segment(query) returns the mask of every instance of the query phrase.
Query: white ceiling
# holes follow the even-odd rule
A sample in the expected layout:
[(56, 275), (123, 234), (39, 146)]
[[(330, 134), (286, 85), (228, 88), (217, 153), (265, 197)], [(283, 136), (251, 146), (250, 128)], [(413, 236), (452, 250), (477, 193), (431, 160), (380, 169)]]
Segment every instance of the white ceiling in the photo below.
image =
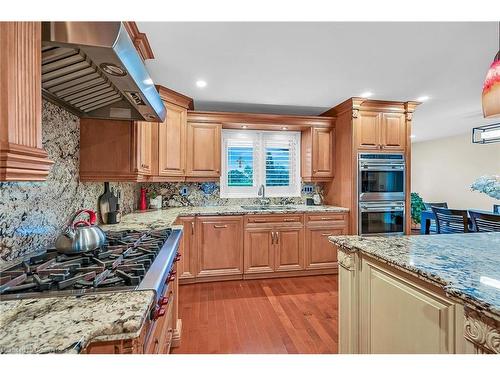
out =
[[(438, 138), (470, 131), (471, 127), (493, 122), (482, 119), (481, 106), (481, 91), (486, 72), (498, 49), (498, 27), (496, 23), (338, 23), (227, 23), (139, 22), (139, 29), (147, 34), (156, 58), (146, 62), (154, 82), (193, 97), (197, 110), (219, 110), (298, 114), (318, 114), (352, 96), (357, 96), (366, 91), (373, 91), (373, 99), (414, 100), (423, 94), (432, 98), (419, 107), (414, 116), (413, 127), (416, 141)], [(202, 78), (208, 84), (204, 89), (197, 88), (195, 82)]]

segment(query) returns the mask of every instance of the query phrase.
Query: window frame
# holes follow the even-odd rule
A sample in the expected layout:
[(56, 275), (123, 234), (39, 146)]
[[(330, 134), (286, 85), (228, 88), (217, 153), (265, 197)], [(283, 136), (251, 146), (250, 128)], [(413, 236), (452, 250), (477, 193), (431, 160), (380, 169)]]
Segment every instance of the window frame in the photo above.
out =
[[(301, 160), (301, 131), (283, 131), (249, 130), (223, 129), (222, 133), (221, 152), (220, 198), (257, 198), (260, 185), (265, 184), (266, 178), (266, 171), (265, 167), (266, 161), (265, 140), (278, 141), (285, 140), (293, 143), (294, 150), (289, 151), (291, 156), (290, 177), (291, 184), (285, 187), (273, 186), (266, 186), (266, 197), (301, 197), (301, 170), (300, 166)], [(254, 144), (253, 157), (253, 185), (250, 187), (234, 187), (228, 186), (228, 156), (227, 147), (230, 139), (239, 139), (247, 141), (251, 140)]]

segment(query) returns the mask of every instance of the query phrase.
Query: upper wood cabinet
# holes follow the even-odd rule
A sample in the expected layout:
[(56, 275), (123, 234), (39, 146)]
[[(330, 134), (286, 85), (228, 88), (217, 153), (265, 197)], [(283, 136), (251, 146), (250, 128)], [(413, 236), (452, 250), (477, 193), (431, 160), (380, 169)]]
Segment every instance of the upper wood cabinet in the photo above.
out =
[(159, 124), (158, 135), (158, 146), (159, 150), (158, 157), (158, 176), (173, 177), (178, 177), (182, 178), (185, 176), (186, 162), (186, 128), (187, 124), (186, 120), (187, 110), (180, 106), (171, 103), (165, 102), (167, 113), (165, 121)]
[(400, 151), (404, 151), (406, 147), (406, 141), (407, 137), (405, 115), (401, 113), (383, 113), (381, 121), (381, 141), (382, 149)]
[(361, 111), (359, 115), (356, 134), (357, 148), (363, 150), (381, 150), (404, 151), (406, 146), (406, 128), (405, 113), (400, 113), (365, 111)]
[(194, 179), (218, 179), (220, 176), (221, 154), (221, 124), (211, 123), (202, 123), (188, 122), (187, 129), (187, 166), (186, 177)]
[(334, 140), (335, 128), (312, 127), (303, 131), (301, 139), (302, 168), (302, 178), (304, 182), (319, 181), (326, 181), (331, 180), (334, 176)]
[(0, 76), (0, 89), (2, 93), (0, 97), (0, 181), (42, 181), (46, 179), (52, 164), (42, 146), (41, 93), (41, 22), (0, 22)]
[(151, 174), (152, 158), (151, 148), (152, 136), (156, 123), (112, 120), (80, 119), (80, 181), (143, 181)]
[(224, 276), (239, 275), (243, 274), (243, 238), (242, 234), (243, 220), (242, 216), (214, 216), (212, 217), (200, 217), (196, 219), (198, 262), (197, 277), (212, 276)]
[(356, 136), (358, 149), (375, 150), (380, 148), (381, 138), (381, 124), (380, 126), (381, 113), (368, 111), (363, 111), (359, 116), (358, 123), (357, 132)]

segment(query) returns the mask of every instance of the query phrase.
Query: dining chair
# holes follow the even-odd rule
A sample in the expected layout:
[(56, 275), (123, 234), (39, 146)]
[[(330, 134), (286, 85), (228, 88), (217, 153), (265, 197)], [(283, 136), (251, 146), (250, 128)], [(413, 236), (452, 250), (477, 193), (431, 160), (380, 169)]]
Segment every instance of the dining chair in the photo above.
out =
[(483, 213), (474, 211), (468, 211), (471, 218), (474, 230), (477, 232), (500, 232), (500, 215)]
[(434, 213), (436, 217), (436, 221), (437, 231), (438, 234), (461, 233), (469, 233), (468, 223), (468, 219), (467, 210), (462, 210), (443, 208), (439, 207), (431, 206), (431, 208)]
[(434, 203), (424, 202), (424, 205), (426, 210), (431, 211), (431, 208), (432, 206), (442, 208), (448, 208), (448, 206), (447, 202)]

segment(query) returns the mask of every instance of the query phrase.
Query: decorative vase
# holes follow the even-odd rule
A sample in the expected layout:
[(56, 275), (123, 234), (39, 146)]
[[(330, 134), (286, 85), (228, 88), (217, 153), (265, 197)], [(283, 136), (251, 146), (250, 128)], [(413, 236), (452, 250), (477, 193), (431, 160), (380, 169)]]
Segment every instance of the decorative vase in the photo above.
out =
[(147, 189), (143, 188), (141, 188), (140, 191), (140, 197), (139, 210), (143, 210), (142, 211), (147, 209), (146, 197)]

